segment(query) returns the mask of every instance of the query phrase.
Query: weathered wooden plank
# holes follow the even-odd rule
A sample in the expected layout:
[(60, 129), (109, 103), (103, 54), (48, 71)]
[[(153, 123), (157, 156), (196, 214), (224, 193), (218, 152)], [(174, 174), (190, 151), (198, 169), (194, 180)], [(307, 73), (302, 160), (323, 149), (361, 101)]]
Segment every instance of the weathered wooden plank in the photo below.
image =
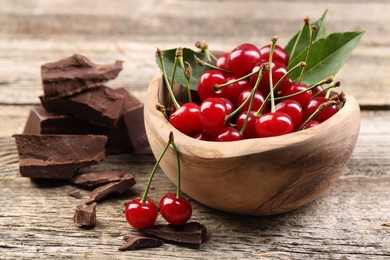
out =
[[(382, 224), (389, 222), (390, 210), (390, 203), (387, 199), (390, 195), (390, 154), (388, 142), (389, 138), (390, 114), (386, 112), (363, 112), (361, 133), (355, 150), (344, 174), (330, 190), (316, 201), (296, 211), (276, 216), (264, 217), (245, 217), (217, 212), (192, 201), (194, 209), (193, 219), (206, 225), (210, 236), (200, 250), (196, 250), (167, 245), (161, 248), (146, 251), (126, 252), (118, 252), (117, 248), (122, 242), (122, 235), (135, 232), (125, 222), (122, 211), (124, 203), (136, 194), (140, 195), (153, 165), (154, 159), (149, 150), (133, 155), (110, 156), (100, 165), (93, 167), (97, 169), (129, 170), (134, 173), (138, 181), (132, 193), (112, 197), (97, 206), (98, 226), (91, 230), (81, 230), (72, 223), (73, 208), (81, 201), (69, 196), (68, 192), (76, 188), (60, 182), (50, 184), (32, 181), (19, 175), (17, 168), (17, 157), (14, 142), (8, 137), (0, 137), (0, 189), (2, 193), (0, 200), (0, 250), (6, 258), (23, 257), (34, 257), (38, 253), (40, 258), (55, 256), (82, 258), (110, 258), (145, 257), (150, 254), (166, 260), (173, 257), (192, 258), (225, 258), (233, 256), (237, 258), (249, 258), (274, 257), (280, 259), (323, 258), (342, 259), (346, 256), (368, 259), (383, 259), (390, 256), (390, 229)], [(151, 195), (156, 200), (168, 192), (174, 192), (174, 187), (162, 173), (158, 170)], [(87, 199), (88, 191), (82, 190), (82, 196)], [(164, 223), (160, 217), (159, 222)]]

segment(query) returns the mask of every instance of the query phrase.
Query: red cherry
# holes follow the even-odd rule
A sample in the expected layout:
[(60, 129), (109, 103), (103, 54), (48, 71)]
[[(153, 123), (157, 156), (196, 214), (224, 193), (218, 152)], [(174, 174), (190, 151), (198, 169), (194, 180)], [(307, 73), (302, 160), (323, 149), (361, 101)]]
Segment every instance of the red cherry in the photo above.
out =
[(166, 195), (161, 199), (159, 204), (160, 212), (164, 219), (169, 223), (173, 225), (182, 225), (186, 223), (191, 217), (192, 213), (192, 207), (188, 200), (183, 197), (177, 198), (176, 194), (171, 193)]
[(126, 219), (129, 224), (135, 228), (140, 229), (149, 227), (153, 225), (157, 219), (158, 211), (157, 207), (153, 201), (147, 198), (143, 204), (140, 197), (136, 199), (132, 200), (126, 204), (125, 213)]
[(293, 132), (294, 128), (291, 117), (285, 113), (279, 112), (272, 113), (265, 114), (257, 118), (256, 121), (255, 126), (257, 137), (267, 137), (278, 136), (286, 134)]
[(243, 138), (238, 130), (232, 127), (227, 127), (217, 136), (216, 141), (224, 142), (231, 141), (235, 141), (242, 140)]
[[(261, 91), (257, 90), (256, 90), (254, 95), (253, 98), (253, 104), (251, 110), (252, 111), (257, 111), (261, 106), (264, 102), (264, 96)], [(252, 90), (253, 89), (247, 89), (240, 93), (240, 95), (238, 97), (236, 106), (238, 107), (243, 103), (244, 103), (247, 98), (250, 97)], [(250, 99), (242, 109), (242, 111), (244, 110), (248, 110), (250, 103)], [(266, 113), (268, 107), (264, 108), (264, 113)]]
[(305, 126), (303, 129), (307, 129), (315, 126), (320, 124), (321, 123), (315, 120), (309, 120), (309, 121)]
[(285, 113), (290, 116), (294, 125), (294, 129), (297, 131), (302, 123), (303, 115), (303, 109), (299, 102), (295, 100), (290, 99), (286, 99), (278, 103), (275, 107), (276, 111)]
[(244, 76), (252, 72), (252, 70), (256, 65), (256, 64), (260, 62), (261, 57), (259, 49), (253, 44), (246, 43), (238, 46), (231, 51), (229, 55), (229, 64), (230, 70), (235, 76), (240, 77)]
[(226, 98), (220, 98), (221, 100), (225, 102), (226, 108), (226, 113), (227, 115), (233, 112), (234, 112), (235, 108), (235, 107), (232, 101)]
[(223, 54), (217, 58), (216, 63), (215, 62), (216, 67), (217, 67), (224, 70), (230, 71), (229, 64), (229, 53), (225, 53)]
[(220, 71), (216, 70), (209, 70), (202, 73), (198, 80), (198, 94), (202, 101), (203, 100), (204, 100), (211, 97), (223, 97), (224, 88), (215, 88), (215, 85), (219, 84), (223, 84), (227, 82), (225, 75)]
[[(238, 97), (242, 91), (246, 90), (247, 89), (251, 89), (251, 87), (249, 81), (246, 79), (236, 82), (225, 87), (224, 86), (225, 91), (224, 93), (226, 97), (230, 100), (235, 104), (237, 104)], [(238, 79), (238, 77), (234, 76), (230, 76), (232, 77), (227, 78), (227, 82), (232, 81)]]
[(189, 135), (193, 138), (198, 140), (209, 141), (216, 141), (216, 136), (214, 135), (209, 134), (204, 132), (201, 130), (194, 132), (191, 134)]
[(184, 104), (178, 109), (169, 116), (169, 121), (176, 129), (185, 134), (188, 135), (193, 132), (199, 129), (201, 129), (202, 123), (201, 125), (200, 114), (200, 109), (198, 105), (194, 103), (189, 102)]
[(210, 134), (219, 134), (223, 130), (225, 126), (226, 108), (225, 102), (219, 98), (209, 98), (204, 100), (200, 106), (200, 117), (203, 131)]
[[(306, 119), (317, 110), (318, 107), (322, 104), (329, 101), (327, 98), (323, 97), (316, 97), (312, 99), (311, 99), (304, 109), (304, 119)], [(332, 105), (334, 106), (327, 107), (313, 118), (315, 120), (319, 122), (322, 122), (326, 120), (338, 112), (339, 109), (337, 105)]]
[(311, 90), (307, 90), (308, 86), (302, 83), (293, 82), (289, 82), (287, 86), (283, 89), (281, 95), (284, 96), (292, 95), (301, 91), (306, 91), (298, 95), (290, 97), (289, 99), (295, 100), (299, 102), (303, 108), (304, 107), (305, 107), (311, 99), (312, 97), (312, 92)]
[[(275, 45), (274, 51), (273, 53), (272, 60), (275, 61), (279, 62), (285, 65), (286, 66), (288, 66), (289, 59), (289, 55), (288, 54), (283, 48), (278, 45)], [(267, 45), (266, 45), (261, 48), (260, 49), (261, 58), (268, 61), (269, 60), (270, 52), (270, 44), (269, 44)]]
[[(272, 77), (274, 88), (277, 83), (283, 76), (287, 74), (288, 70), (286, 66), (283, 64), (276, 61), (272, 63)], [(263, 71), (263, 75), (259, 85), (259, 90), (267, 96), (269, 92), (270, 94), (269, 70), (265, 69)], [(289, 76), (286, 76), (281, 82), (275, 90), (275, 92), (278, 92), (283, 90), (287, 85), (289, 81)], [(258, 77), (258, 73), (250, 77), (250, 82), (253, 87), (256, 83)], [(256, 65), (253, 69), (253, 71), (257, 71), (260, 67), (262, 64), (268, 62), (263, 60), (263, 61)]]
[[(325, 97), (326, 95), (326, 91), (322, 91), (325, 89), (320, 85), (317, 85), (317, 86), (311, 89), (312, 90), (312, 94), (313, 96), (317, 94), (318, 92), (319, 94), (316, 96), (320, 96)], [(319, 93), (320, 91), (321, 93)]]
[[(251, 111), (249, 115), (249, 116), (245, 130), (243, 134), (244, 139), (255, 138), (257, 137), (256, 133), (255, 124), (257, 117), (255, 116), (256, 112), (255, 111)], [(243, 111), (245, 112), (240, 113), (236, 121), (237, 128), (240, 132), (243, 127), (245, 120), (247, 116), (247, 111)]]

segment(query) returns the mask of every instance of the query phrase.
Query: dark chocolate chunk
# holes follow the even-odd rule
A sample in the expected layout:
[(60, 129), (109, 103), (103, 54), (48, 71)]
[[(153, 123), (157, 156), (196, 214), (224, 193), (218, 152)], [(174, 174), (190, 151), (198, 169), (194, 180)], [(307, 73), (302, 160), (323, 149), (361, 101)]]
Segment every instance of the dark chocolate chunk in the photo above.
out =
[(147, 248), (159, 247), (163, 245), (164, 243), (163, 241), (158, 239), (148, 237), (144, 237), (134, 236), (133, 237), (129, 237), (125, 240), (124, 244), (119, 247), (118, 250), (122, 251), (129, 250), (134, 250), (138, 249)]
[(39, 105), (40, 106), (34, 106), (31, 110), (24, 129), (23, 134), (53, 134), (80, 135), (84, 134), (101, 135), (106, 135), (108, 139), (106, 146), (106, 153), (109, 154), (127, 153), (134, 152), (128, 136), (127, 130), (122, 116), (116, 128), (110, 128), (94, 125), (85, 121), (72, 116), (53, 113), (46, 110), (43, 106)]
[(133, 178), (135, 177), (131, 174), (126, 172), (120, 171), (103, 171), (99, 172), (92, 172), (79, 174), (73, 177), (71, 180), (72, 183), (78, 185), (88, 187), (94, 187), (112, 182), (116, 182), (121, 180), (124, 179)]
[(98, 65), (93, 63), (85, 57), (79, 54), (76, 54), (72, 56), (55, 62), (45, 64), (41, 66), (41, 74), (45, 97), (63, 97), (73, 95), (82, 92), (82, 91), (100, 86), (109, 81), (116, 78), (122, 69), (122, 61), (117, 61), (113, 64)]
[(141, 230), (146, 234), (171, 242), (178, 243), (190, 244), (196, 246), (200, 246), (204, 240), (206, 236), (207, 231), (205, 227), (201, 224), (197, 222), (189, 222), (184, 225), (180, 226), (176, 226), (168, 224), (166, 225), (154, 225), (148, 228)]
[(80, 191), (81, 190), (75, 190), (68, 192), (69, 195), (77, 199), (81, 199), (82, 197)]
[(119, 181), (115, 182), (111, 182), (95, 189), (90, 193), (90, 198), (91, 198), (87, 203), (97, 202), (101, 200), (111, 194), (121, 194), (129, 190), (133, 186), (134, 186), (136, 182), (134, 177), (132, 176), (125, 176)]
[(84, 204), (76, 206), (75, 213), (73, 219), (76, 224), (77, 225), (81, 227), (92, 227), (96, 226), (96, 203), (93, 203), (88, 205), (84, 205)]
[(129, 138), (132, 146), (135, 151), (138, 151), (148, 146), (149, 145), (146, 133), (144, 122), (143, 106), (140, 106), (124, 114), (124, 120), (126, 125)]
[(87, 135), (14, 135), (15, 140), (19, 157), (19, 167), (21, 175), (25, 177), (36, 178), (65, 179), (71, 179), (75, 173), (79, 168), (95, 164), (101, 161), (105, 158), (105, 145), (107, 141), (107, 136)]
[(118, 93), (112, 89), (107, 87), (100, 87), (69, 97), (60, 98), (58, 97), (48, 97), (40, 96), (42, 105), (49, 111), (60, 114), (67, 114), (84, 120), (92, 124), (107, 127), (115, 127), (122, 114), (122, 108), (124, 100), (124, 96)]

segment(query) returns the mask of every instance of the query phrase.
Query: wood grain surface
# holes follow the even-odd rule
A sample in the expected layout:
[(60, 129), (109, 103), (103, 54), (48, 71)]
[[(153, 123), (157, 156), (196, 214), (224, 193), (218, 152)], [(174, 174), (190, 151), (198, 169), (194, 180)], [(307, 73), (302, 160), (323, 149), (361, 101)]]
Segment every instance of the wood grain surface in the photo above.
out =
[[(247, 259), (390, 259), (390, 253), (390, 78), (388, 74), (390, 70), (390, 2), (385, 0), (297, 1), (259, 1), (249, 0), (239, 1), (141, 0), (93, 1), (0, 0), (0, 219), (0, 259)], [(63, 182), (38, 182), (19, 176), (18, 159), (12, 134), (21, 133), (32, 105), (39, 103), (38, 96), (42, 94), (40, 67), (43, 63), (64, 58), (76, 53), (84, 54), (96, 63), (110, 63), (116, 60), (124, 60), (124, 69), (118, 78), (107, 85), (114, 87), (126, 87), (139, 99), (144, 100), (148, 84), (158, 70), (154, 57), (155, 48), (192, 47), (196, 40), (205, 39), (214, 50), (229, 50), (243, 42), (266, 44), (272, 36), (278, 35), (282, 46), (295, 34), (305, 16), (316, 19), (328, 8), (328, 32), (343, 31), (366, 31), (359, 45), (338, 75), (344, 90), (357, 99), (363, 110), (360, 134), (356, 147), (342, 175), (328, 192), (307, 206), (289, 213), (265, 217), (246, 217), (213, 210), (193, 201), (193, 220), (204, 224), (208, 230), (208, 238), (199, 250), (167, 244), (162, 247), (145, 250), (118, 252), (124, 234), (137, 234), (126, 222), (123, 215), (124, 203), (135, 196), (141, 194), (155, 160), (149, 149), (130, 155), (109, 156), (104, 162), (91, 169), (124, 170), (133, 173), (138, 181), (132, 191), (120, 196), (112, 196), (97, 205), (97, 227), (88, 230), (77, 228), (72, 219), (76, 205), (88, 199), (88, 190), (82, 190), (82, 199), (78, 200), (68, 195), (75, 187)], [(176, 189), (159, 168), (153, 186), (152, 196), (155, 200)]]

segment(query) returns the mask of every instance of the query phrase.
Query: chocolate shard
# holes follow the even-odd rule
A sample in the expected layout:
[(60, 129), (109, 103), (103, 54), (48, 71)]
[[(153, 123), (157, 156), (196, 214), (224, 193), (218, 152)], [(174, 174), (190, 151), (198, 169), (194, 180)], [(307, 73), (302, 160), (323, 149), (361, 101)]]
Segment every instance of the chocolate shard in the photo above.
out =
[(82, 92), (82, 91), (100, 86), (109, 81), (116, 78), (122, 69), (122, 61), (117, 61), (113, 64), (108, 64), (98, 65), (93, 63), (88, 59), (86, 57), (79, 54), (74, 54), (73, 56), (54, 62), (48, 63), (41, 66), (41, 74), (45, 97), (61, 97), (70, 96)]
[(90, 193), (90, 200), (86, 203), (91, 203), (100, 201), (104, 198), (111, 194), (121, 194), (129, 190), (133, 186), (134, 186), (136, 182), (134, 177), (132, 176), (125, 176), (119, 181), (115, 182), (111, 182), (95, 189)]
[(125, 123), (127, 128), (127, 132), (132, 146), (135, 151), (138, 151), (143, 149), (144, 148), (149, 146), (144, 123), (144, 116), (143, 112), (144, 108), (143, 106), (140, 106), (128, 112), (123, 115)]
[(15, 138), (19, 159), (19, 167), (21, 175), (25, 177), (35, 178), (58, 179), (71, 179), (79, 168), (96, 164), (105, 159), (105, 145), (107, 141), (107, 136), (89, 135), (30, 135), (18, 134), (12, 136)]
[(69, 196), (71, 196), (77, 199), (81, 199), (82, 197), (80, 191), (81, 190), (74, 190), (69, 192), (68, 191)]
[(76, 134), (80, 135), (84, 134), (99, 135), (106, 135), (108, 139), (106, 146), (106, 153), (108, 154), (129, 153), (134, 152), (128, 136), (127, 130), (122, 116), (120, 119), (116, 128), (111, 128), (94, 125), (83, 120), (72, 116), (53, 113), (48, 111), (43, 106), (39, 105), (33, 107), (30, 111), (23, 133), (24, 134), (61, 134), (72, 135)]
[(163, 245), (165, 243), (161, 240), (149, 237), (146, 237), (135, 236), (131, 237), (127, 237), (127, 238), (123, 244), (117, 249), (121, 251), (129, 250), (133, 250), (146, 248), (150, 248), (159, 247)]
[(205, 240), (207, 232), (206, 228), (201, 224), (197, 222), (189, 222), (184, 225), (180, 226), (176, 226), (168, 224), (166, 225), (154, 225), (148, 228), (142, 230), (143, 233), (162, 239), (166, 241), (177, 243), (190, 244), (196, 246), (200, 246), (203, 241)]
[(75, 213), (73, 217), (74, 222), (80, 227), (92, 227), (96, 226), (96, 203), (91, 203), (93, 204), (86, 205), (82, 204), (76, 206)]
[(67, 114), (79, 118), (92, 124), (107, 127), (116, 127), (118, 121), (122, 114), (122, 108), (124, 100), (124, 96), (110, 88), (102, 86), (104, 87), (95, 88), (89, 91), (83, 92), (73, 96), (61, 98), (57, 97), (50, 97), (40, 96), (42, 105), (49, 111), (60, 114)]
[(122, 171), (103, 171), (99, 172), (94, 172), (82, 173), (75, 176), (70, 180), (74, 184), (87, 187), (89, 188), (98, 186), (112, 182), (117, 182), (122, 180), (123, 179), (131, 179), (131, 178), (135, 180), (134, 176), (130, 173), (129, 173)]

